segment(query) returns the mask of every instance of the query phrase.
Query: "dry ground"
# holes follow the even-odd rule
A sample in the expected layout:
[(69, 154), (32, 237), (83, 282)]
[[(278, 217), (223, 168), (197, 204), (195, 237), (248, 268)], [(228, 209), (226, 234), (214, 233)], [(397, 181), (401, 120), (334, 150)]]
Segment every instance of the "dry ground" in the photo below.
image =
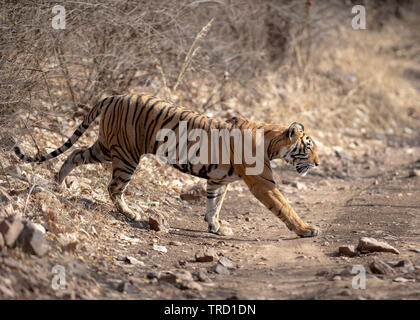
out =
[[(39, 221), (48, 228), (47, 238), (52, 247), (47, 256), (42, 258), (26, 255), (16, 248), (3, 255), (1, 267), (0, 296), (4, 298), (125, 299), (225, 299), (229, 298), (254, 299), (420, 299), (420, 255), (414, 249), (420, 249), (419, 224), (420, 204), (419, 200), (420, 176), (410, 177), (410, 172), (420, 169), (420, 147), (417, 139), (406, 145), (388, 142), (392, 147), (372, 148), (358, 154), (339, 152), (333, 157), (322, 159), (324, 167), (303, 178), (298, 178), (292, 168), (280, 163), (275, 170), (279, 187), (303, 219), (316, 225), (323, 231), (321, 236), (305, 239), (298, 238), (254, 198), (243, 183), (235, 183), (228, 194), (220, 216), (233, 228), (235, 234), (230, 237), (222, 237), (207, 233), (203, 217), (205, 201), (186, 202), (179, 199), (179, 195), (169, 187), (162, 187), (148, 203), (152, 208), (166, 216), (171, 227), (168, 234), (160, 234), (149, 229), (146, 220), (140, 223), (129, 223), (113, 210), (109, 202), (98, 200), (100, 191), (87, 189), (72, 198), (69, 189), (59, 190), (51, 197), (41, 189), (31, 196), (39, 200), (54, 199), (63, 206), (70, 202), (69, 216), (59, 218), (45, 200), (39, 210), (31, 213), (31, 220)], [(202, 290), (181, 290), (170, 284), (147, 278), (149, 272), (187, 270), (193, 273), (201, 268), (209, 269), (210, 282), (201, 282)], [(356, 244), (361, 236), (367, 236), (388, 242), (402, 252), (398, 256), (390, 253), (375, 253), (352, 258), (340, 256), (337, 248), (343, 244)], [(215, 262), (199, 263), (194, 260), (194, 252), (204, 248), (214, 248), (218, 254), (229, 258), (236, 266), (227, 276), (210, 271)], [(373, 275), (368, 266), (375, 256), (390, 263), (408, 259), (415, 265), (415, 270), (394, 275)], [(352, 266), (362, 264), (367, 270), (366, 290), (352, 289)], [(54, 291), (51, 287), (53, 276), (52, 267), (57, 264), (65, 266), (67, 289)], [(141, 178), (149, 174), (140, 170), (129, 189), (127, 198), (130, 203), (139, 202)], [(164, 172), (172, 174), (171, 180), (191, 179), (171, 169), (160, 168)], [(123, 261), (125, 256), (131, 256), (144, 263), (135, 265)], [(78, 179), (72, 183), (83, 189), (87, 181)], [(153, 245), (166, 246), (167, 253), (154, 250)], [(299, 188), (287, 185), (287, 181), (300, 181)], [(397, 277), (405, 277), (409, 282), (394, 282)]]

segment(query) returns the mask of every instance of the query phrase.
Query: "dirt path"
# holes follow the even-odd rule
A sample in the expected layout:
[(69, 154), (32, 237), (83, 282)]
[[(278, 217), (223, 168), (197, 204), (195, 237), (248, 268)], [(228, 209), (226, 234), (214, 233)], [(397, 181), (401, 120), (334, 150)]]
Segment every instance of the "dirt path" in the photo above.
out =
[[(186, 202), (164, 188), (154, 195), (161, 202), (155, 209), (165, 215), (171, 227), (169, 233), (160, 234), (150, 230), (146, 222), (130, 224), (113, 211), (109, 204), (88, 200), (92, 196), (88, 191), (85, 199), (76, 197), (72, 208), (76, 210), (68, 232), (84, 227), (85, 238), (78, 237), (74, 250), (53, 244), (69, 233), (47, 232), (47, 238), (53, 246), (47, 257), (40, 258), (26, 255), (16, 249), (3, 254), (1, 268), (0, 297), (8, 298), (123, 299), (235, 299), (397, 299), (420, 298), (420, 227), (419, 176), (410, 177), (420, 166), (420, 147), (414, 146), (407, 153), (407, 147), (373, 150), (371, 154), (350, 155), (343, 153), (324, 159), (325, 168), (298, 179), (292, 168), (282, 165), (275, 169), (276, 180), (281, 190), (301, 217), (322, 229), (322, 234), (315, 238), (298, 238), (252, 196), (243, 183), (235, 183), (228, 193), (220, 217), (234, 229), (234, 236), (220, 237), (206, 232), (207, 226), (203, 219), (205, 201)], [(401, 252), (398, 256), (391, 253), (375, 253), (351, 258), (338, 255), (338, 246), (346, 244), (356, 245), (361, 236), (369, 236), (393, 245)], [(178, 273), (185, 269), (195, 276), (200, 271), (205, 274), (206, 282), (197, 282), (201, 287), (194, 289), (186, 289), (155, 278), (162, 270)], [(196, 262), (194, 256), (197, 251), (212, 247), (219, 256), (223, 255), (232, 261), (234, 268), (227, 274), (219, 274), (212, 271), (216, 262)], [(392, 264), (402, 260), (409, 260), (415, 267), (407, 270), (400, 269), (393, 275), (377, 275), (370, 272), (369, 265), (375, 257)], [(353, 265), (363, 265), (367, 273), (365, 290), (352, 288)], [(66, 289), (53, 290), (52, 285), (55, 265), (62, 265), (65, 269)], [(142, 195), (135, 184), (128, 191), (128, 202)], [(158, 252), (156, 245), (165, 247), (168, 252)], [(299, 182), (296, 186), (288, 185), (288, 181)], [(406, 279), (406, 282), (395, 282), (398, 277)], [(404, 151), (405, 157), (397, 156)]]

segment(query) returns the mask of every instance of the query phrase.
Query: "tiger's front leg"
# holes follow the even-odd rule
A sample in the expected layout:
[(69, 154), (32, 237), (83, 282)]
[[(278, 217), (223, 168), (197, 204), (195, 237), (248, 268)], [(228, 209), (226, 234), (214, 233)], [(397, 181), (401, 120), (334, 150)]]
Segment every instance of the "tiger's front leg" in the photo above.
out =
[(232, 229), (226, 226), (221, 225), (219, 221), (219, 214), (227, 191), (228, 185), (222, 185), (216, 184), (211, 181), (207, 181), (207, 205), (205, 219), (208, 223), (209, 228), (209, 232), (224, 236), (233, 235)]
[(299, 217), (287, 201), (276, 187), (274, 183), (260, 176), (249, 176), (244, 179), (250, 190), (255, 196), (259, 200), (271, 211), (285, 223), (287, 227), (301, 237), (313, 237), (318, 235), (320, 230), (307, 224)]

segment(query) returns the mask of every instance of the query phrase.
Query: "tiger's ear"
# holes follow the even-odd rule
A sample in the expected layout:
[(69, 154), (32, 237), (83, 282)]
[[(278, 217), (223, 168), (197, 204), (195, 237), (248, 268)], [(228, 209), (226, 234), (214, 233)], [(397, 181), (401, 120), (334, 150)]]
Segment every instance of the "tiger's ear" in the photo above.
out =
[(233, 117), (232, 117), (225, 121), (227, 123), (231, 123), (235, 126), (237, 126), (241, 124), (242, 123), (246, 122), (248, 121), (244, 118), (239, 116), (235, 116)]
[(288, 130), (288, 137), (293, 141), (295, 141), (304, 131), (304, 127), (302, 124), (295, 122), (293, 122), (290, 126)]

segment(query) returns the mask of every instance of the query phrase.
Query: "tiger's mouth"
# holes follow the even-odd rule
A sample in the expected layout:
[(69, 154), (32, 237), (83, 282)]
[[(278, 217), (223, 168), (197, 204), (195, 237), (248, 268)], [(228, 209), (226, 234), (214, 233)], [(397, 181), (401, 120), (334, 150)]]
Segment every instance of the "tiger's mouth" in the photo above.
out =
[(297, 172), (303, 177), (311, 170), (315, 168), (315, 165), (313, 165), (309, 163), (303, 162), (299, 162), (301, 163), (297, 163), (295, 167)]

